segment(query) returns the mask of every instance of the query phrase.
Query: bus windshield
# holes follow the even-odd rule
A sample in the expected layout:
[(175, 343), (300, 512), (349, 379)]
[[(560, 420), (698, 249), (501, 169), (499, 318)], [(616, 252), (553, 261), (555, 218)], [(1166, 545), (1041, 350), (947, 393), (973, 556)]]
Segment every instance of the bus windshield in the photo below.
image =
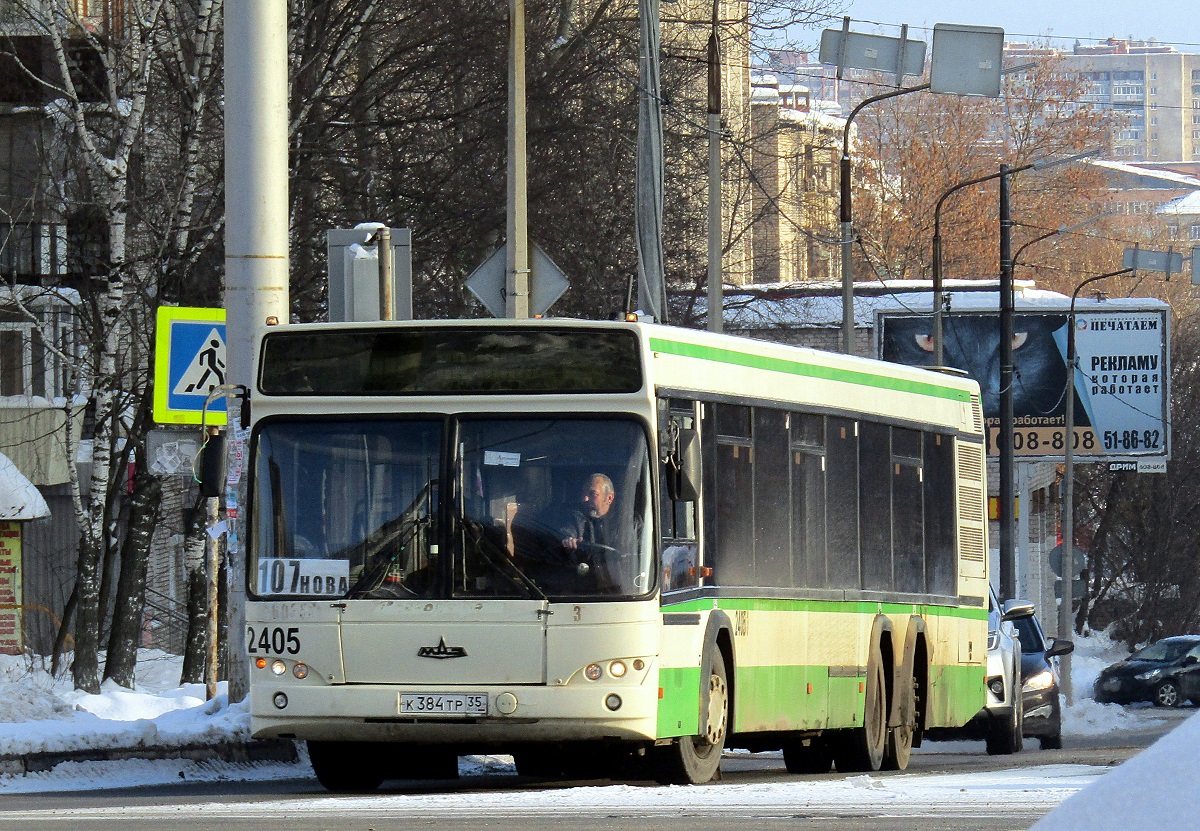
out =
[[(460, 420), (273, 420), (263, 425), (256, 438), (249, 588), (262, 598), (487, 598), (581, 599), (643, 596), (654, 588), (649, 454), (644, 430), (633, 420), (559, 417), (533, 419), (464, 417)], [(453, 482), (442, 484), (448, 469)]]

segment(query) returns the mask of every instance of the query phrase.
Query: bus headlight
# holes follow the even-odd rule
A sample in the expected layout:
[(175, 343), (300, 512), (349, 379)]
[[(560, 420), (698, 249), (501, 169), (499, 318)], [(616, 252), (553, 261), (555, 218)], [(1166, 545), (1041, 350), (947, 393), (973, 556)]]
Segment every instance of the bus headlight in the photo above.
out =
[(609, 670), (610, 675), (615, 678), (622, 678), (626, 673), (627, 669), (625, 663), (619, 660), (617, 660), (610, 663)]
[(600, 679), (603, 671), (599, 664), (593, 663), (587, 666), (584, 671), (585, 676), (588, 680), (595, 681)]
[(611, 711), (616, 711), (621, 707), (622, 701), (619, 695), (615, 694), (609, 694), (605, 700), (605, 706)]
[(276, 692), (273, 697), (273, 703), (275, 707), (282, 710), (288, 705), (288, 697), (282, 692)]
[(273, 674), (280, 676), (286, 673), (286, 664), (281, 660), (277, 659), (271, 663), (271, 670)]
[(298, 679), (304, 679), (308, 673), (308, 667), (303, 662), (297, 662), (294, 666), (292, 671), (294, 676)]

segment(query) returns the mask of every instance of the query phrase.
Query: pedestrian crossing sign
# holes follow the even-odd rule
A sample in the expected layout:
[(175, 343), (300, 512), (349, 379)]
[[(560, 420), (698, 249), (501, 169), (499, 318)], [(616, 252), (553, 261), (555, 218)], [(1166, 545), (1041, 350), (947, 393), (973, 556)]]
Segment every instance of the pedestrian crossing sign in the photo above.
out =
[[(200, 424), (206, 398), (214, 386), (225, 383), (227, 361), (226, 354), (226, 311), (221, 308), (162, 307), (158, 308), (155, 356), (155, 377), (153, 415), (155, 421), (164, 424)], [(208, 404), (206, 424), (219, 426), (226, 424), (226, 399), (220, 396)]]

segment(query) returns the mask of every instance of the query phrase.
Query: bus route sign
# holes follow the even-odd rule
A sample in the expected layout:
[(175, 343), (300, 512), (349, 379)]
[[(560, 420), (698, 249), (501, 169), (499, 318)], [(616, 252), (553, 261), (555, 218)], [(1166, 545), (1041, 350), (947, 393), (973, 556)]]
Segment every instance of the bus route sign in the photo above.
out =
[[(213, 387), (225, 382), (226, 358), (225, 310), (221, 308), (162, 307), (158, 308), (155, 355), (154, 420), (162, 424), (200, 424), (206, 398)], [(219, 426), (226, 424), (226, 402), (223, 397), (215, 399), (209, 404), (206, 423)]]

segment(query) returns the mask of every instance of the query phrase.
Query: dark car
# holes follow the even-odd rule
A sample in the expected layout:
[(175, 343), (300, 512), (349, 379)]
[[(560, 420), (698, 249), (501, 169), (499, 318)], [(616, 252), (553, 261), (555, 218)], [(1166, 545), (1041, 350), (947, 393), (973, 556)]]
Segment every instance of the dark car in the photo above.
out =
[(1169, 707), (1178, 706), (1188, 700), (1200, 704), (1200, 635), (1186, 635), (1165, 638), (1135, 653), (1128, 658), (1103, 670), (1095, 682), (1093, 697), (1097, 702), (1125, 704), (1140, 701), (1150, 701), (1158, 706)]
[(1021, 647), (1021, 659), (1023, 730), (1025, 736), (1038, 738), (1041, 749), (1060, 749), (1062, 745), (1062, 719), (1058, 670), (1052, 658), (1072, 652), (1075, 645), (1070, 641), (1052, 638), (1048, 643), (1035, 615), (1012, 621), (1019, 635)]

